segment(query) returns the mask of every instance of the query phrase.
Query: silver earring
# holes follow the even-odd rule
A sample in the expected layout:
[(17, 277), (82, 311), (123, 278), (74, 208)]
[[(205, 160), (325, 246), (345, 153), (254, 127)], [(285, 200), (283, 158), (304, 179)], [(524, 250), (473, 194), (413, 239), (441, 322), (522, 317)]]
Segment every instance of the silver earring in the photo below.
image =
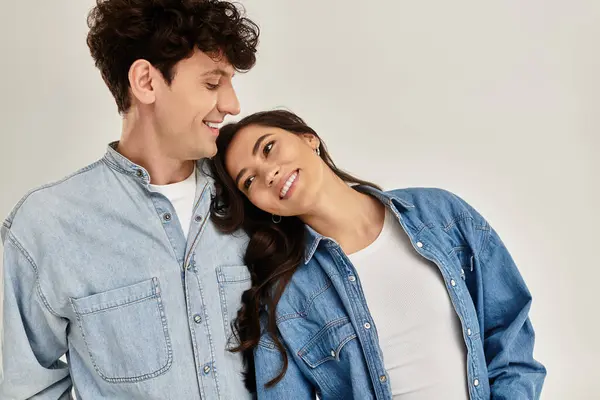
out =
[(281, 222), (282, 218), (281, 216), (273, 214), (272, 217), (272, 222), (276, 224), (279, 224)]
[(316, 148), (318, 149), (315, 149), (315, 151), (318, 157), (319, 155), (320, 157), (321, 151), (320, 153), (320, 148)]

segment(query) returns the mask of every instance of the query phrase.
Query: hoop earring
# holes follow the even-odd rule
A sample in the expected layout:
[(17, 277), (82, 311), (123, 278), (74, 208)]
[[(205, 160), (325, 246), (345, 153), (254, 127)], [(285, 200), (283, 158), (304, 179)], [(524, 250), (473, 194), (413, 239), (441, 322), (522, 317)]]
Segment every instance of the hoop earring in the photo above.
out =
[(316, 148), (318, 149), (315, 149), (315, 151), (318, 157), (319, 155), (320, 157), (321, 151), (320, 153), (320, 148)]
[(282, 217), (278, 215), (274, 215), (273, 213), (272, 218), (272, 222), (276, 224), (279, 224), (281, 222), (282, 218)]

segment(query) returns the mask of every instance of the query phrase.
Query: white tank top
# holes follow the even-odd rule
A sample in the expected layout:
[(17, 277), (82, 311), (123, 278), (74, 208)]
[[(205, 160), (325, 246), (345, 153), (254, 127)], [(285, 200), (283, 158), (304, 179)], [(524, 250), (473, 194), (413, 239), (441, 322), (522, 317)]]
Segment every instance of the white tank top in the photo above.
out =
[(411, 400), (468, 400), (467, 367), (467, 355), (459, 319), (452, 305), (440, 271), (437, 266), (420, 256), (412, 246), (408, 237), (391, 211), (387, 210), (383, 229), (379, 236), (370, 246), (349, 256), (357, 271), (370, 313), (376, 326), (387, 372), (389, 377), (394, 399)]

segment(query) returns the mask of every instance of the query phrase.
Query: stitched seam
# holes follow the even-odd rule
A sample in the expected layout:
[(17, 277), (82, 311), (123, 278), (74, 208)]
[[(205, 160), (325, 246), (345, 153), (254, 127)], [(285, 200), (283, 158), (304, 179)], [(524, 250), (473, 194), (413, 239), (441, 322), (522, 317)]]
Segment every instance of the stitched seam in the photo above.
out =
[(101, 160), (93, 163), (87, 166), (72, 174), (67, 176), (60, 180), (50, 183), (41, 186), (28, 192), (17, 204), (13, 209), (10, 214), (8, 218), (3, 223), (4, 226), (9, 229), (11, 228), (13, 221), (17, 213), (24, 204), (33, 194), (43, 190), (57, 186), (79, 175), (89, 171), (97, 167), (101, 162)]
[(83, 327), (82, 316), (78, 311), (71, 297), (70, 301), (75, 312), (79, 327), (91, 361), (96, 371), (101, 377), (104, 380), (110, 383), (137, 382), (152, 378), (163, 374), (172, 366), (172, 352), (170, 340), (166, 323), (166, 319), (164, 316), (164, 310), (162, 310), (162, 304), (159, 300), (161, 296), (157, 295), (157, 306), (161, 315), (161, 322), (165, 336), (165, 342), (167, 349), (167, 361), (165, 365), (158, 370), (154, 372), (132, 377), (122, 377), (111, 378), (106, 376), (99, 368), (91, 352), (89, 344)]
[(232, 335), (233, 331), (230, 327), (229, 315), (228, 310), (226, 297), (225, 292), (225, 288), (223, 284), (219, 284), (219, 290), (222, 310), (224, 326), (225, 332), (228, 339), (230, 335)]
[(299, 355), (311, 368), (316, 368), (321, 365), (328, 361), (335, 360), (339, 360), (339, 354), (344, 346), (351, 341), (357, 338), (357, 335), (354, 333), (343, 339), (334, 351), (335, 351), (336, 356), (334, 357), (330, 355), (318, 360), (314, 363), (310, 362), (303, 357), (302, 356), (307, 354)]
[[(204, 312), (206, 324), (204, 324), (205, 331), (209, 341), (210, 351), (211, 356), (210, 360), (210, 364), (213, 366), (212, 370), (215, 381), (216, 388), (218, 393), (220, 393), (219, 385), (218, 376), (217, 370), (214, 368), (215, 358), (214, 344), (212, 338), (212, 334), (210, 328), (210, 321), (208, 313), (207, 307), (204, 307)], [(201, 300), (202, 304), (206, 304), (204, 290), (200, 281), (198, 274), (194, 274), (198, 285)], [(198, 239), (201, 234), (199, 231), (197, 238)]]
[[(251, 279), (251, 276), (247, 269), (247, 265), (243, 265), (247, 273), (244, 277), (240, 278), (237, 277), (233, 278), (229, 278), (222, 272), (226, 268), (230, 268), (230, 266), (220, 266), (217, 272), (217, 278), (219, 283), (232, 283), (243, 282), (247, 281)], [(242, 267), (241, 265), (239, 266), (233, 266), (236, 267)]]
[(273, 350), (276, 347), (274, 343), (269, 340), (271, 339), (259, 339), (258, 346), (262, 347), (269, 350)]
[(456, 246), (451, 249), (448, 253), (448, 256), (456, 255), (461, 252), (469, 249), (469, 247), (464, 245), (459, 245), (461, 246)]
[[(79, 311), (81, 315), (90, 315), (97, 314), (113, 310), (115, 309), (128, 307), (128, 306), (147, 301), (152, 298), (158, 298), (158, 295), (152, 294), (141, 298), (129, 301), (124, 303), (95, 310), (89, 311)], [(76, 298), (72, 300), (77, 300)]]
[(276, 319), (276, 324), (277, 324), (286, 320), (301, 317), (307, 317), (307, 311), (312, 305), (317, 297), (322, 294), (331, 287), (332, 283), (329, 279), (329, 282), (322, 288), (317, 291), (309, 298), (307, 302), (303, 308), (303, 310), (297, 313), (286, 314), (281, 316)]
[(445, 225), (443, 227), (444, 231), (447, 231), (456, 225), (461, 221), (470, 219), (473, 220), (473, 217), (466, 211), (453, 219)]
[[(195, 328), (191, 323), (189, 323), (190, 331), (194, 356), (194, 362), (197, 376), (200, 374), (200, 365), (198, 357), (198, 346), (196, 341)], [(184, 291), (186, 302), (186, 309), (188, 317), (188, 321), (192, 319), (192, 315), (190, 307), (189, 286), (189, 279), (185, 278), (185, 270), (184, 273)], [(198, 384), (201, 394), (201, 398), (205, 398), (204, 385)], [(206, 318), (206, 311), (204, 311), (204, 315)]]
[(50, 313), (57, 317), (64, 318), (56, 312), (50, 305), (42, 291), (40, 284), (39, 271), (33, 259), (20, 243), (17, 239), (12, 232), (9, 232), (7, 237), (11, 242), (21, 253), (28, 261), (32, 267), (35, 273), (35, 281), (36, 291), (43, 303)]
[(50, 183), (41, 186), (28, 192), (18, 204), (17, 209), (19, 209), (30, 196), (42, 190), (54, 187), (66, 182), (67, 181), (82, 174), (91, 170), (95, 168), (99, 165), (101, 161), (97, 161), (93, 163), (66, 177), (60, 180)]
[(307, 263), (312, 259), (321, 240), (320, 236), (319, 238), (316, 239), (313, 244), (309, 250), (306, 254), (305, 264), (309, 264)]
[[(202, 235), (204, 231), (208, 219), (207, 217), (210, 212), (210, 208), (205, 215), (203, 219), (202, 224), (191, 245), (188, 254), (184, 258), (184, 265), (183, 263), (184, 269), (188, 264), (190, 259), (198, 243), (199, 239)], [(203, 188), (196, 204), (194, 207), (194, 214), (199, 206), (209, 184), (207, 182)]]
[(484, 236), (481, 241), (481, 246), (477, 254), (477, 259), (478, 257), (483, 265), (484, 261), (482, 258), (483, 253), (487, 246), (489, 246), (491, 235), (491, 230), (487, 230), (485, 231), (484, 232)]
[(222, 279), (219, 283), (223, 284), (226, 283), (237, 283), (249, 281), (252, 278), (248, 277), (247, 278), (239, 279), (230, 280)]
[(311, 340), (298, 351), (298, 355), (301, 357), (306, 353), (306, 349), (312, 346), (316, 342), (331, 328), (335, 326), (344, 324), (349, 322), (348, 317), (341, 317), (328, 323), (315, 334)]
[(131, 176), (135, 176), (135, 173), (131, 171), (128, 171), (122, 167), (112, 160), (105, 157), (100, 161), (103, 161), (109, 167), (117, 171)]

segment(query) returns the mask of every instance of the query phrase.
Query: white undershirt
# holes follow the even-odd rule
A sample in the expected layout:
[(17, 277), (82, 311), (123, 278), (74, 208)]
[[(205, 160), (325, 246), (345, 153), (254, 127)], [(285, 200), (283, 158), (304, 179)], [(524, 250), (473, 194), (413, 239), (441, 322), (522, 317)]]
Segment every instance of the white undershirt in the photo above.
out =
[(459, 319), (453, 307), (441, 274), (436, 265), (421, 257), (412, 246), (409, 239), (394, 215), (387, 209), (383, 228), (378, 238), (368, 247), (349, 256), (358, 273), (360, 282), (372, 317), (377, 329), (380, 344), (394, 399), (411, 400), (428, 400), (433, 399), (456, 400), (468, 400), (466, 352)]
[(167, 197), (173, 206), (176, 214), (178, 218), (185, 237), (187, 239), (192, 217), (196, 190), (196, 174), (194, 170), (190, 176), (183, 181), (166, 185), (150, 185), (152, 190), (160, 193)]

